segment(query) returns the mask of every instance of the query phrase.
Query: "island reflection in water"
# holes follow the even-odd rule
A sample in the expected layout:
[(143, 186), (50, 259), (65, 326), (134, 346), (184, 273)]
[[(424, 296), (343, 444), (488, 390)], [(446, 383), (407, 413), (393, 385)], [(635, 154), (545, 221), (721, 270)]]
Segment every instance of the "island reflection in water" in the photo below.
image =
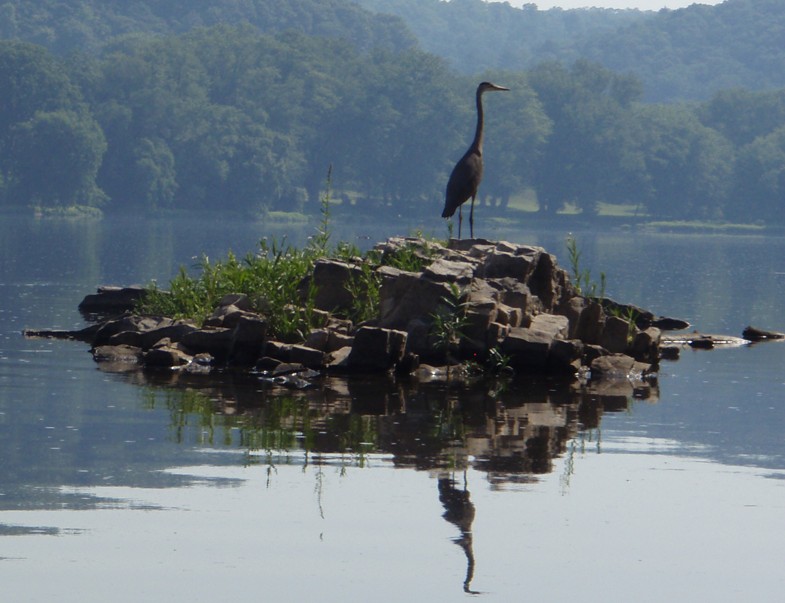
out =
[(350, 377), (323, 376), (310, 387), (295, 390), (249, 374), (223, 373), (207, 376), (182, 372), (131, 372), (122, 376), (147, 388), (146, 400), (151, 409), (164, 405), (169, 412), (172, 435), (178, 443), (235, 446), (249, 451), (249, 462), (275, 464), (283, 453), (304, 451), (304, 463), (329, 464), (336, 455), (353, 458), (361, 465), (365, 455), (385, 455), (396, 466), (430, 471), (436, 475), (439, 499), (444, 509), (443, 518), (457, 528), (459, 535), (452, 540), (465, 552), (467, 566), (463, 589), (470, 594), (475, 564), (472, 533), (475, 511), (466, 479), (467, 468), (484, 473), (493, 489), (511, 483), (527, 483), (553, 470), (554, 459), (598, 439), (602, 413), (626, 411), (634, 399), (655, 403), (659, 397), (656, 380), (636, 381), (620, 380), (589, 383), (523, 378), (479, 381), (456, 378), (399, 378), (389, 375)]
[(621, 380), (586, 383), (519, 378), (503, 381), (468, 382), (462, 379), (402, 379), (387, 375), (352, 377), (323, 376), (311, 387), (296, 390), (263, 381), (253, 374), (213, 373), (208, 377), (181, 372), (132, 372), (123, 377), (148, 388), (146, 398), (150, 407), (167, 406), (174, 439), (181, 443), (233, 445), (252, 451), (302, 450), (311, 455), (353, 453), (361, 463), (363, 454), (387, 454), (396, 466), (428, 470), (440, 469), (461, 470), (470, 467), (487, 473), (491, 484), (532, 480), (533, 475), (551, 472), (554, 458), (564, 454), (570, 441), (593, 437), (604, 413), (626, 411), (634, 400), (657, 402), (658, 396), (657, 380), (637, 381)]

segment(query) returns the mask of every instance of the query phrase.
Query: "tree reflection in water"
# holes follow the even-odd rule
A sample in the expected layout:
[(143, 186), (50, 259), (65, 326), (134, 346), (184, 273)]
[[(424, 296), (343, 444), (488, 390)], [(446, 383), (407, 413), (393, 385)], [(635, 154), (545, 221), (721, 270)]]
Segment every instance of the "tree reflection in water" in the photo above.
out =
[[(576, 448), (575, 442), (599, 429), (602, 414), (626, 410), (634, 400), (657, 402), (657, 381), (633, 382), (626, 380), (590, 383), (521, 378), (504, 381), (414, 380), (382, 376), (349, 378), (326, 376), (312, 388), (297, 391), (267, 384), (248, 374), (199, 375), (131, 372), (123, 377), (146, 387), (147, 405), (169, 409), (172, 439), (183, 444), (240, 447), (263, 461), (265, 451), (270, 459), (295, 451), (305, 451), (305, 462), (320, 464), (335, 455), (362, 466), (368, 454), (387, 454), (396, 466), (436, 472), (444, 519), (456, 526), (461, 533), (454, 541), (463, 549), (468, 563), (463, 589), (469, 594), (475, 563), (472, 547), (472, 523), (476, 514), (465, 481), (460, 488), (452, 476), (470, 467), (485, 473), (492, 488), (534, 481), (537, 475), (553, 471), (554, 459)], [(573, 471), (568, 457), (567, 469)]]

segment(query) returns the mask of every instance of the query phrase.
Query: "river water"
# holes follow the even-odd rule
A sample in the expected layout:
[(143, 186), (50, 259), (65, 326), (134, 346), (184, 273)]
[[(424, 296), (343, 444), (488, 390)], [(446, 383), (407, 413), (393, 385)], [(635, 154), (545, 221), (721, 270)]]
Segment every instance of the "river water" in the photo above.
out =
[[(262, 235), (301, 243), (311, 229), (272, 228), (260, 223), (202, 218), (145, 220), (108, 218), (101, 222), (48, 220), (5, 215), (0, 226), (0, 584), (6, 601), (210, 601), (215, 600), (458, 601), (475, 596), (481, 600), (684, 601), (780, 601), (785, 580), (780, 564), (785, 555), (785, 344), (772, 343), (728, 349), (684, 352), (678, 361), (665, 363), (651, 389), (587, 392), (543, 380), (470, 387), (437, 383), (326, 380), (324, 388), (302, 392), (264, 389), (256, 379), (227, 376), (213, 381), (105, 372), (94, 364), (84, 343), (22, 338), (23, 328), (80, 328), (84, 323), (76, 308), (81, 299), (101, 284), (166, 283), (182, 265), (191, 266), (202, 252), (215, 259), (254, 250)], [(686, 319), (703, 332), (739, 335), (747, 324), (785, 332), (785, 238), (648, 234), (629, 230), (575, 232), (583, 267), (606, 274), (608, 295), (667, 316)], [(488, 229), (482, 236), (544, 246), (568, 266), (564, 228)], [(364, 246), (422, 225), (398, 224), (374, 229), (337, 228), (332, 236)]]

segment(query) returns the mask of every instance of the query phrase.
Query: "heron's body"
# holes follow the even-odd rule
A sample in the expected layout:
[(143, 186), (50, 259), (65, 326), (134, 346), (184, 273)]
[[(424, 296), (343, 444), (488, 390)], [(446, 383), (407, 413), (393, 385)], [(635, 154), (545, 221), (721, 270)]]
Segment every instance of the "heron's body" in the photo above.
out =
[(478, 87), (476, 92), (477, 122), (474, 140), (464, 155), (454, 167), (447, 184), (445, 205), (442, 214), (444, 218), (451, 217), (457, 209), (459, 213), (459, 238), (460, 238), (462, 218), (461, 205), (471, 198), (470, 225), (470, 235), (473, 239), (473, 210), (474, 202), (483, 173), (482, 147), (483, 143), (484, 116), (482, 101), (482, 94), (487, 91), (505, 91), (509, 89), (483, 81)]
[(454, 167), (447, 185), (445, 207), (441, 217), (451, 217), (461, 205), (471, 198), (475, 197), (482, 178), (483, 169), (482, 152), (481, 148), (471, 147)]

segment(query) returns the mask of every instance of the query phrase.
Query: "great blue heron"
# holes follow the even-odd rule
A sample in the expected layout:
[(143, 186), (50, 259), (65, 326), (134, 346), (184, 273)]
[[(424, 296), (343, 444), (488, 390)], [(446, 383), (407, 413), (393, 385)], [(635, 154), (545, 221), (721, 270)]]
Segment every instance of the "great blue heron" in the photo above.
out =
[(458, 238), (460, 238), (462, 219), (461, 205), (471, 198), (470, 222), (470, 235), (473, 239), (473, 207), (478, 188), (482, 178), (483, 170), (482, 150), (484, 121), (482, 99), (482, 94), (487, 91), (506, 91), (510, 89), (488, 82), (481, 82), (476, 91), (477, 122), (474, 140), (466, 152), (454, 167), (449, 179), (446, 190), (446, 199), (442, 217), (447, 218), (453, 216), (457, 208), (459, 212), (459, 225)]

